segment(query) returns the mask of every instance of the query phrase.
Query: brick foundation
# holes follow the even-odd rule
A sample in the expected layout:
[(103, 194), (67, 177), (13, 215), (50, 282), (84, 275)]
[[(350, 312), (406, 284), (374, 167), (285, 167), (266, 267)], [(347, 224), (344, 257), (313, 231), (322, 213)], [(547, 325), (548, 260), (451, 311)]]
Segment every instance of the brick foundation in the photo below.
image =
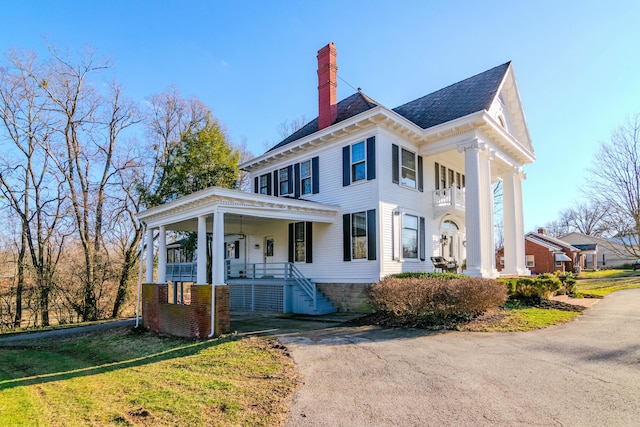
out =
[[(211, 285), (195, 285), (191, 287), (191, 301), (190, 305), (168, 304), (168, 284), (142, 284), (142, 304), (143, 326), (153, 332), (175, 336), (205, 338), (211, 333)], [(215, 336), (230, 332), (229, 286), (216, 286), (216, 292)]]
[(372, 308), (370, 304), (370, 300), (366, 292), (366, 288), (371, 285), (367, 284), (341, 283), (316, 283), (319, 290), (338, 308), (340, 312), (371, 312)]

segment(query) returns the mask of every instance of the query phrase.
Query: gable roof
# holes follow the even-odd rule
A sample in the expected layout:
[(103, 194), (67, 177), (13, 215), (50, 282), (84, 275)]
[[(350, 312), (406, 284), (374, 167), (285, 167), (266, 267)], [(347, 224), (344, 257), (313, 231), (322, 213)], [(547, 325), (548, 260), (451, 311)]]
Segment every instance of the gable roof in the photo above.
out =
[(525, 237), (531, 237), (537, 240), (541, 240), (553, 245), (557, 246), (561, 248), (565, 248), (569, 250), (575, 252), (580, 250), (573, 245), (560, 239), (544, 234), (533, 232), (528, 232)]
[[(336, 120), (333, 124), (338, 123), (356, 115), (378, 106), (379, 105), (360, 90), (356, 93), (341, 101), (337, 105), (337, 116)], [(317, 117), (311, 121), (276, 145), (267, 151), (274, 150), (318, 131), (318, 117)]]
[[(395, 108), (392, 110), (423, 129), (431, 127), (483, 110), (488, 110), (498, 91), (511, 63), (511, 61), (503, 64)], [(378, 106), (377, 102), (358, 90), (358, 92), (341, 101), (337, 105), (338, 110), (335, 124)], [(317, 117), (267, 151), (272, 151), (300, 139), (310, 135), (318, 131), (318, 119)]]
[(426, 129), (483, 110), (488, 110), (498, 91), (510, 64), (508, 62), (427, 95), (393, 109), (396, 112), (422, 128)]

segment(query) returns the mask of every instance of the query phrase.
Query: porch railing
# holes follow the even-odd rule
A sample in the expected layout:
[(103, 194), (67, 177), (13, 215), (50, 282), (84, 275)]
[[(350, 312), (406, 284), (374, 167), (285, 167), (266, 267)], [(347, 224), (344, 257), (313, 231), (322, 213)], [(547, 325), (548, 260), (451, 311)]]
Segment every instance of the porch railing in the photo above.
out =
[(456, 187), (452, 187), (450, 188), (434, 190), (433, 195), (433, 205), (437, 207), (451, 206), (459, 208), (465, 208), (465, 193), (464, 189), (459, 189)]
[(226, 268), (226, 279), (282, 279), (287, 283), (292, 283), (297, 284), (304, 293), (312, 299), (313, 307), (317, 308), (317, 288), (310, 280), (306, 278), (294, 264), (289, 262), (283, 263), (252, 263), (232, 264), (227, 261)]

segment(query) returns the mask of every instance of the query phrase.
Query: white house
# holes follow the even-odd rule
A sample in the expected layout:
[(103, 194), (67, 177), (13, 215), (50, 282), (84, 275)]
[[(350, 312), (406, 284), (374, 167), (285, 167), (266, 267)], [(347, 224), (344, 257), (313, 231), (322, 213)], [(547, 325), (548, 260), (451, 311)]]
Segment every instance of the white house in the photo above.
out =
[(597, 249), (594, 254), (595, 258), (592, 262), (592, 269), (602, 269), (619, 267), (633, 263), (637, 258), (630, 254), (628, 249), (635, 242), (629, 243), (628, 239), (622, 242), (620, 238), (600, 238), (576, 232), (572, 232), (562, 237), (563, 240), (576, 246), (587, 245), (596, 245)]
[[(153, 282), (153, 235), (160, 232), (157, 282), (167, 282), (166, 230), (198, 231), (197, 267), (192, 277), (195, 283), (231, 284), (231, 308), (245, 309), (262, 304), (255, 295), (259, 279), (284, 285), (263, 295), (276, 310), (314, 312), (303, 309), (294, 291), (287, 291), (282, 278), (302, 277), (291, 286), (304, 288), (299, 294), (315, 301), (322, 299), (317, 286), (335, 306), (347, 310), (356, 310), (365, 286), (390, 274), (409, 271), (434, 271), (430, 257), (437, 255), (456, 261), (466, 275), (497, 278), (494, 247), (494, 209), (492, 185), (500, 179), (503, 183), (504, 245), (504, 275), (529, 275), (525, 262), (522, 194), (523, 166), (535, 160), (512, 64), (508, 62), (400, 106), (389, 109), (359, 90), (339, 103), (336, 98), (337, 72), (335, 45), (331, 43), (318, 52), (319, 116), (265, 153), (241, 165), (241, 169), (250, 172), (253, 193), (212, 187), (140, 213), (137, 217), (147, 226), (147, 282)], [(207, 277), (206, 234), (212, 234), (211, 278)], [(242, 305), (239, 300), (245, 299), (251, 285), (253, 302)]]

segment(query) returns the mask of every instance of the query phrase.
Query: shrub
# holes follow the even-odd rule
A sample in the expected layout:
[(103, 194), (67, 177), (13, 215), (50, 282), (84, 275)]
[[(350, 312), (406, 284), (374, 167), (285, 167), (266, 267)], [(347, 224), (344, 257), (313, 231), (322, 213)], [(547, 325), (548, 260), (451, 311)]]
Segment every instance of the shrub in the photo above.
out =
[(402, 272), (404, 273), (399, 273), (391, 275), (390, 277), (399, 278), (435, 278), (450, 279), (463, 278), (468, 276), (460, 274), (445, 272)]
[(561, 282), (565, 292), (568, 294), (572, 294), (575, 292), (576, 282), (575, 276), (569, 272), (564, 272), (556, 271), (555, 274), (556, 276)]
[(490, 309), (496, 308), (505, 302), (507, 295), (506, 289), (494, 280), (477, 278), (456, 275), (452, 278), (446, 278), (441, 276), (411, 277), (402, 278), (390, 276), (375, 284), (369, 288), (369, 294), (376, 310), (390, 312), (397, 316), (417, 316), (417, 317), (443, 320), (448, 318), (469, 317), (480, 314)]
[(497, 280), (501, 283), (507, 288), (509, 298), (518, 300), (539, 299), (548, 298), (563, 286), (559, 278), (554, 275), (548, 274), (541, 274), (536, 277), (525, 277), (502, 279)]

